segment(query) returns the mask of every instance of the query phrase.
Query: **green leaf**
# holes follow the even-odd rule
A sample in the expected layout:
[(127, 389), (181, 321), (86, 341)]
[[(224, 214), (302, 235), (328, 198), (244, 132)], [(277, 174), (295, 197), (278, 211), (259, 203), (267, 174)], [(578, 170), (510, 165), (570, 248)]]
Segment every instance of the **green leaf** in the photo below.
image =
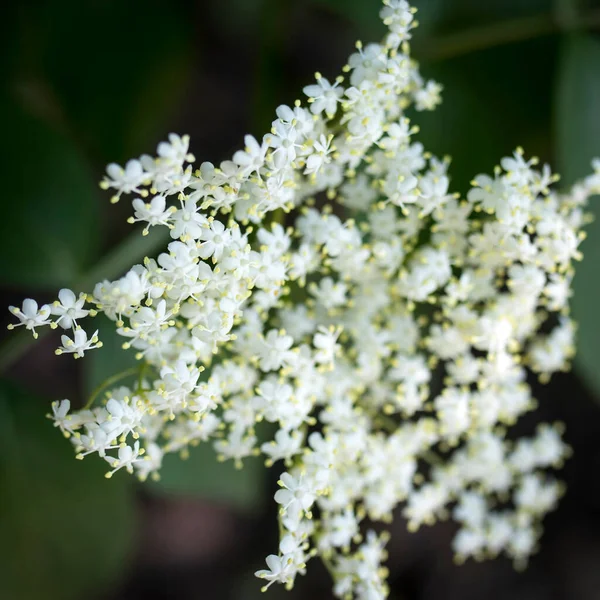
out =
[(231, 461), (219, 462), (211, 442), (189, 448), (189, 458), (183, 459), (177, 454), (166, 455), (160, 474), (160, 480), (148, 484), (161, 493), (195, 495), (246, 512), (253, 512), (260, 508), (265, 499), (267, 469), (260, 458), (252, 457), (245, 459), (241, 469), (236, 469)]
[[(548, 151), (550, 136), (552, 77), (555, 65), (556, 42), (551, 37), (524, 43), (498, 47), (424, 66), (422, 70), (424, 77), (434, 79), (443, 85), (442, 104), (433, 112), (411, 112), (411, 120), (421, 128), (415, 139), (422, 142), (427, 150), (439, 156), (449, 155), (452, 159), (450, 170), (452, 190), (464, 193), (469, 189), (472, 178), (479, 173), (491, 173), (502, 157), (511, 154), (519, 146), (523, 146), (527, 155), (539, 155), (543, 161), (549, 160)], [(535, 64), (536, 68), (532, 71), (530, 64)]]
[(10, 150), (0, 164), (0, 177), (3, 182), (3, 217), (0, 223), (0, 252), (4, 257), (1, 279), (4, 285), (54, 289), (63, 285), (71, 285), (96, 254), (98, 237), (97, 224), (98, 212), (97, 189), (87, 165), (69, 139), (37, 119), (29, 116), (12, 102), (3, 101), (0, 106), (4, 118), (3, 143)]
[[(552, 11), (554, 0), (505, 0), (487, 0), (483, 3), (479, 0), (452, 0), (452, 2), (444, 2), (438, 9), (438, 14), (434, 17), (448, 30), (459, 31), (466, 28), (517, 18), (548, 14)], [(416, 0), (414, 4), (418, 8), (432, 4), (432, 0)]]
[(133, 512), (131, 480), (126, 475), (116, 476), (109, 481), (103, 477), (106, 467), (101, 460), (89, 458), (82, 462), (75, 459), (71, 445), (45, 417), (48, 406), (3, 381), (0, 385), (0, 554), (0, 597), (12, 600), (76, 600), (105, 592), (120, 578), (127, 567), (132, 545), (135, 519)]
[(194, 54), (191, 45), (192, 21), (186, 13), (192, 8), (182, 1), (162, 2), (158, 0), (148, 0), (142, 4), (112, 0), (97, 2), (81, 2), (77, 0), (58, 0), (51, 5), (41, 5), (38, 10), (23, 15), (21, 41), (28, 46), (21, 51), (30, 57), (29, 71), (49, 85), (55, 94), (63, 115), (83, 146), (102, 162), (123, 161), (150, 149), (146, 146), (165, 136), (165, 121), (182, 97)]
[(556, 118), (556, 136), (557, 160), (562, 183), (570, 186), (578, 179), (590, 173), (590, 160), (600, 154), (600, 40), (590, 35), (580, 34), (570, 36), (564, 39), (562, 44), (557, 81), (555, 114)]
[[(590, 162), (593, 157), (600, 156), (600, 41), (589, 35), (580, 34), (567, 37), (563, 43), (557, 83), (555, 112), (556, 124), (556, 146), (558, 170), (566, 187), (591, 171)], [(593, 200), (590, 207), (595, 216), (595, 221), (587, 229), (588, 236), (581, 248), (584, 255), (583, 261), (576, 266), (576, 275), (574, 279), (572, 304), (573, 316), (579, 324), (578, 335), (578, 351), (575, 363), (576, 369), (595, 390), (600, 392), (600, 314), (597, 309), (600, 296), (600, 279), (598, 275), (598, 266), (600, 259), (600, 207)]]
[(312, 0), (313, 5), (330, 11), (351, 22), (355, 29), (359, 38), (368, 41), (378, 42), (383, 36), (385, 32), (385, 28), (379, 17), (379, 12), (382, 5), (372, 0)]

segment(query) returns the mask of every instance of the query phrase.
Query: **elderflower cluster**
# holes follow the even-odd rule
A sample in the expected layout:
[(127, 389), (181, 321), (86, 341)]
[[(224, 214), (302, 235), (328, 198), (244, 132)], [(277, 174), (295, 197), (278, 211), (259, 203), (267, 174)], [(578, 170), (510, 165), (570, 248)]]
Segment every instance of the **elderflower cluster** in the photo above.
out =
[[(53, 422), (74, 444), (78, 457), (97, 453), (111, 466), (107, 476), (123, 468), (143, 479), (157, 477), (165, 454), (210, 441), (221, 458), (240, 464), (257, 453), (281, 473), (275, 498), (281, 535), (279, 546), (257, 577), (291, 586), (313, 556), (320, 556), (333, 576), (336, 597), (374, 600), (386, 597), (385, 534), (376, 534), (367, 524), (390, 521), (397, 506), (412, 530), (451, 515), (460, 527), (452, 545), (459, 560), (506, 554), (520, 564), (536, 549), (542, 516), (555, 506), (563, 487), (546, 470), (560, 465), (568, 454), (559, 425), (541, 424), (533, 437), (512, 441), (506, 430), (535, 405), (526, 376), (528, 368), (544, 379), (568, 367), (574, 351), (574, 326), (568, 315), (568, 302), (588, 196), (600, 191), (600, 161), (593, 174), (565, 195), (550, 189), (557, 178), (518, 149), (489, 175), (477, 175), (465, 199), (450, 192), (449, 162), (430, 155), (414, 137), (418, 131), (405, 115), (409, 106), (428, 111), (440, 103), (440, 85), (422, 78), (408, 51), (415, 13), (404, 0), (385, 0), (381, 15), (390, 31), (382, 44), (357, 45), (341, 77), (331, 81), (320, 75), (303, 90), (309, 102), (278, 107), (271, 131), (261, 139), (246, 135), (245, 148), (217, 166), (205, 161), (195, 170), (187, 136), (170, 135), (153, 157), (145, 155), (122, 166), (110, 164), (101, 187), (114, 191), (113, 201), (133, 193), (133, 222), (169, 229), (172, 241), (156, 260), (147, 258), (118, 280), (99, 282), (89, 296), (61, 290), (57, 304), (39, 307), (32, 299), (11, 310), (27, 329), (52, 324), (74, 329), (73, 339), (64, 336), (60, 350), (80, 356), (100, 344), (95, 333), (89, 339), (77, 322), (100, 311), (110, 318), (140, 364), (130, 384), (108, 389), (103, 403), (72, 411), (68, 400), (53, 403)], [(259, 440), (259, 422), (272, 423), (272, 440)]]

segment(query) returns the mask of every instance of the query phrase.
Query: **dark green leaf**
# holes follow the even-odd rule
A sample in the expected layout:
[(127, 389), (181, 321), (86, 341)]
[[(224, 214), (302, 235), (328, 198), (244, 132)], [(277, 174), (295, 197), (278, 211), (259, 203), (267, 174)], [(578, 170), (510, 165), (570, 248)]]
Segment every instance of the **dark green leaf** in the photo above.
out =
[(110, 588), (127, 567), (134, 525), (130, 480), (126, 475), (113, 477), (109, 482), (103, 477), (106, 467), (99, 459), (88, 458), (83, 463), (75, 459), (71, 445), (45, 417), (46, 405), (3, 382), (0, 388), (0, 556), (0, 597), (12, 600), (77, 600)]
[(57, 97), (65, 119), (72, 129), (77, 131), (80, 142), (103, 162), (125, 160), (141, 153), (157, 136), (162, 137), (165, 118), (180, 100), (193, 54), (190, 44), (191, 20), (186, 15), (187, 6), (182, 2), (164, 2), (149, 0), (142, 5), (114, 0), (81, 3), (76, 0), (60, 0), (54, 4), (41, 5), (41, 11), (26, 15), (25, 24), (35, 41), (31, 55), (35, 75), (50, 83)]
[[(595, 156), (600, 156), (600, 40), (584, 34), (567, 37), (563, 43), (557, 84), (556, 103), (556, 138), (558, 170), (562, 175), (564, 185), (570, 185), (590, 172), (590, 160)], [(591, 386), (600, 392), (600, 314), (597, 309), (600, 296), (600, 280), (598, 276), (598, 266), (600, 259), (600, 212), (597, 202), (592, 201), (591, 208), (597, 220), (587, 229), (588, 239), (581, 245), (585, 260), (577, 266), (572, 303), (574, 318), (579, 322), (576, 368)]]
[(3, 256), (2, 283), (6, 285), (21, 285), (28, 288), (48, 287), (54, 289), (62, 285), (71, 285), (96, 254), (98, 237), (97, 219), (98, 215), (97, 187), (87, 165), (71, 141), (39, 120), (29, 116), (12, 102), (4, 101), (0, 105), (5, 122), (3, 130), (3, 144), (10, 151), (0, 164), (0, 177), (3, 182), (3, 216), (0, 227), (0, 252)]
[(571, 185), (578, 179), (590, 173), (590, 160), (600, 154), (600, 120), (598, 116), (600, 111), (600, 40), (590, 35), (579, 34), (570, 36), (564, 39), (562, 44), (556, 93), (556, 111), (557, 161), (563, 184)]
[[(538, 155), (543, 160), (549, 160), (552, 76), (556, 49), (555, 39), (547, 38), (524, 43), (495, 48), (422, 67), (423, 76), (434, 78), (444, 86), (441, 105), (433, 112), (412, 113), (411, 118), (422, 129), (416, 137), (430, 151), (439, 156), (450, 155), (453, 160), (450, 170), (453, 190), (465, 193), (473, 177), (480, 173), (491, 173), (502, 157), (510, 154), (519, 146), (523, 146), (527, 155)], [(531, 64), (537, 67), (532, 71)]]
[(419, 9), (418, 19), (428, 26), (432, 23), (438, 29), (443, 29), (445, 33), (455, 32), (495, 23), (504, 22), (514, 19), (536, 17), (542, 15), (550, 15), (553, 8), (554, 0), (496, 0), (487, 0), (483, 3), (479, 0), (452, 0), (452, 2), (435, 0), (415, 0), (413, 4)]
[(253, 457), (244, 460), (243, 468), (236, 469), (231, 460), (224, 463), (219, 462), (211, 442), (190, 448), (189, 457), (183, 460), (178, 454), (170, 454), (165, 459), (160, 474), (160, 480), (151, 484), (158, 490), (172, 494), (191, 494), (244, 511), (253, 511), (260, 507), (265, 498), (266, 480), (266, 469), (262, 459)]
[(354, 26), (360, 39), (376, 42), (384, 35), (385, 29), (379, 17), (379, 13), (381, 6), (378, 2), (374, 2), (370, 0), (311, 0), (314, 5), (328, 10), (351, 22)]

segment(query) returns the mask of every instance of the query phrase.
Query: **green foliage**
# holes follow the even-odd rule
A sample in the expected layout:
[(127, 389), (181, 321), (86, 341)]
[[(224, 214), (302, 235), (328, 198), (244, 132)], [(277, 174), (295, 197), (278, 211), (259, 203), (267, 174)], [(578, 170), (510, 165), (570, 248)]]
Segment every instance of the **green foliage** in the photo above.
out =
[[(5, 202), (0, 234), (0, 252), (6, 257), (19, 248), (20, 260), (4, 260), (1, 276), (5, 285), (53, 289), (74, 284), (99, 256), (99, 197), (96, 173), (92, 173), (91, 158), (101, 170), (108, 161), (124, 161), (152, 144), (163, 132), (165, 119), (181, 97), (191, 62), (189, 23), (181, 6), (150, 1), (142, 9), (135, 3), (120, 3), (115, 1), (82, 3), (71, 0), (61, 0), (57, 3), (42, 3), (35, 12), (20, 4), (11, 5), (0, 36), (4, 47), (2, 65), (5, 75), (0, 106), (4, 120), (4, 146), (8, 151), (0, 166)], [(147, 43), (131, 32), (152, 30), (159, 21), (162, 33)]]
[[(53, 110), (53, 115), (62, 119), (89, 153), (102, 162), (126, 160), (154, 141), (155, 136), (161, 136), (164, 120), (181, 96), (190, 64), (190, 24), (180, 3), (151, 0), (143, 3), (108, 0), (100, 2), (78, 2), (74, 0), (41, 3), (37, 11), (18, 10), (15, 26), (20, 33), (17, 51), (25, 63), (21, 66), (22, 85), (35, 86), (36, 102), (40, 89), (45, 91), (46, 98), (41, 100)], [(153, 35), (158, 25), (161, 35)]]
[(88, 265), (96, 253), (99, 234), (97, 226), (98, 208), (95, 185), (88, 166), (71, 140), (42, 121), (28, 115), (12, 102), (5, 101), (0, 107), (6, 123), (3, 129), (3, 143), (10, 151), (10, 155), (0, 162), (0, 178), (3, 183), (3, 216), (0, 228), (0, 254), (5, 257), (2, 272), (3, 283), (15, 286), (56, 289), (61, 286), (72, 284)]
[[(590, 172), (590, 159), (600, 156), (600, 41), (590, 35), (579, 34), (564, 39), (557, 80), (555, 121), (556, 125), (558, 170), (563, 176), (563, 184), (568, 185)], [(597, 301), (600, 297), (600, 279), (598, 275), (598, 266), (600, 259), (600, 211), (597, 201), (591, 201), (591, 208), (596, 220), (587, 229), (588, 237), (582, 245), (584, 260), (577, 266), (572, 303), (574, 317), (579, 324), (576, 368), (596, 391), (600, 391), (600, 320)]]
[(555, 121), (557, 141), (557, 167), (562, 177), (562, 185), (571, 185), (578, 179), (590, 173), (590, 160), (600, 155), (600, 40), (588, 34), (574, 34), (563, 39), (557, 78)]
[(251, 457), (244, 460), (242, 469), (236, 469), (231, 461), (218, 462), (216, 454), (212, 447), (212, 441), (190, 448), (188, 457), (183, 459), (177, 454), (170, 454), (165, 459), (160, 474), (160, 480), (150, 483), (158, 492), (170, 494), (194, 494), (212, 501), (221, 503), (244, 512), (252, 512), (261, 507), (265, 500), (266, 478), (266, 470), (262, 459)]
[[(455, 31), (469, 27), (476, 27), (492, 23), (497, 23), (503, 20), (534, 16), (546, 13), (550, 13), (553, 9), (554, 0), (487, 0), (483, 2), (474, 0), (454, 0), (441, 2), (437, 6), (435, 0), (416, 0), (414, 3), (420, 14), (425, 12), (428, 16), (435, 11), (435, 19), (447, 30)], [(423, 18), (419, 13), (419, 18), (422, 22)]]
[[(490, 173), (502, 157), (510, 154), (521, 144), (528, 155), (541, 155), (542, 159), (549, 160), (551, 106), (545, 99), (550, 97), (552, 89), (552, 76), (555, 63), (556, 44), (554, 39), (532, 40), (525, 45), (503, 46), (448, 59), (422, 68), (424, 75), (435, 79), (443, 84), (442, 103), (435, 111), (412, 114), (414, 121), (420, 124), (420, 132), (416, 137), (429, 150), (439, 156), (450, 155), (452, 162), (450, 173), (452, 180), (452, 189), (466, 194), (470, 182), (477, 173)], [(528, 57), (528, 62), (521, 60), (524, 51)], [(531, 62), (537, 66), (531, 71)]]
[(374, 41), (383, 36), (384, 28), (379, 17), (380, 6), (377, 2), (365, 1), (329, 0), (312, 0), (313, 6), (329, 11), (350, 22), (356, 30), (360, 38), (364, 40)]
[(131, 493), (131, 480), (125, 476), (118, 476), (108, 481), (102, 476), (107, 466), (94, 459), (82, 463), (74, 459), (73, 449), (45, 417), (45, 404), (9, 384), (1, 383), (0, 391), (0, 597), (12, 600), (76, 600), (109, 588), (127, 569), (135, 523)]

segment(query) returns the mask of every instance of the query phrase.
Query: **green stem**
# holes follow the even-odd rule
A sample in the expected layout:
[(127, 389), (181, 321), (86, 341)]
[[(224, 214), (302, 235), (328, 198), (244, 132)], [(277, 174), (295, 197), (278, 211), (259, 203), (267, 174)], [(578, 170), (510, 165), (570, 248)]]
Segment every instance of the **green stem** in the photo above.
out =
[[(105, 279), (113, 279), (120, 276), (135, 264), (140, 262), (147, 256), (151, 256), (166, 246), (169, 239), (169, 230), (162, 228), (153, 228), (148, 236), (142, 236), (140, 229), (136, 229), (111, 251), (103, 257), (85, 274), (80, 277), (72, 286), (75, 292), (84, 291), (89, 291), (96, 283)], [(48, 327), (39, 330), (39, 336), (36, 341), (29, 331), (25, 330), (12, 333), (7, 338), (0, 346), (0, 372), (4, 371), (24, 355), (31, 345), (53, 331)]]
[(391, 417), (382, 413), (378, 413), (375, 415), (373, 415), (373, 420), (374, 419), (377, 425), (386, 430), (390, 433), (394, 433), (398, 430), (399, 424)]
[(421, 44), (416, 42), (414, 54), (423, 62), (428, 61), (437, 61), (462, 56), (493, 47), (527, 40), (560, 32), (568, 32), (581, 29), (592, 29), (600, 26), (600, 10), (596, 9), (579, 15), (574, 14), (572, 10), (568, 11), (564, 8), (557, 8), (554, 12), (502, 21), (488, 25), (460, 31), (436, 38), (426, 40)]
[(141, 235), (141, 230), (137, 229), (125, 238), (120, 244), (99, 260), (97, 264), (87, 273), (80, 278), (74, 285), (75, 290), (88, 290), (98, 282), (107, 279), (112, 279), (118, 277), (127, 271), (134, 265), (141, 262), (147, 256), (152, 256), (165, 247), (170, 239), (170, 231), (164, 227), (157, 227), (151, 229), (147, 236)]
[(321, 555), (320, 557), (323, 564), (327, 570), (333, 580), (335, 581), (336, 577), (336, 573), (332, 560), (329, 558)]
[(137, 380), (138, 389), (138, 393), (142, 392), (143, 379), (147, 369), (149, 363), (143, 362), (139, 370), (138, 381)]
[(440, 466), (443, 464), (443, 460), (431, 450), (429, 450), (422, 453), (422, 457), (429, 465), (434, 466)]
[(134, 367), (112, 376), (107, 379), (94, 390), (83, 408), (88, 410), (94, 403), (94, 402), (101, 392), (108, 387), (127, 377), (135, 375), (141, 370), (140, 367)]

